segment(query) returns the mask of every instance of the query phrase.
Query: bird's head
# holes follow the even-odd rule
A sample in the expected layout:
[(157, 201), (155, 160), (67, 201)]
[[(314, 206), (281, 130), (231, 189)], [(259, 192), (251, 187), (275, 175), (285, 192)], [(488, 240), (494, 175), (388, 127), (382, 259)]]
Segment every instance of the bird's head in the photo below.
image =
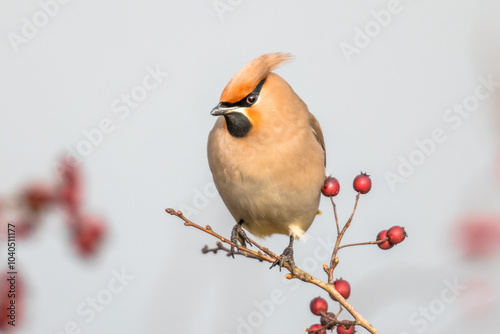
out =
[[(304, 104), (284, 79), (271, 71), (281, 64), (290, 60), (292, 55), (284, 53), (274, 53), (263, 55), (251, 61), (238, 71), (229, 82), (221, 94), (220, 103), (211, 111), (211, 115), (218, 116), (224, 116), (227, 129), (231, 136), (239, 138), (245, 137), (251, 133), (257, 132), (263, 128), (270, 128), (287, 122), (287, 118), (290, 118), (291, 110), (299, 108)], [(296, 108), (289, 108), (290, 104)]]

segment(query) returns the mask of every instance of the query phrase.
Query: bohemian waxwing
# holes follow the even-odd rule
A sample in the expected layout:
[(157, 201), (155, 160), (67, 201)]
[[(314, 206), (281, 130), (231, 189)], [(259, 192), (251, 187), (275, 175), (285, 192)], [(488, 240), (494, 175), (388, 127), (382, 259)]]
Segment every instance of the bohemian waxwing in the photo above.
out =
[(279, 263), (281, 268), (285, 260), (294, 268), (293, 255), (293, 240), (303, 235), (312, 223), (318, 211), (321, 191), (325, 178), (325, 147), (322, 131), (317, 120), (308, 110), (306, 105), (285, 80), (271, 71), (279, 65), (290, 60), (291, 55), (282, 53), (264, 54), (253, 60), (238, 71), (229, 82), (223, 91), (218, 105), (211, 111), (211, 115), (219, 116), (208, 138), (208, 161), (216, 187), (225, 204), (237, 223), (233, 229), (231, 239), (236, 245), (239, 240), (243, 246), (246, 241), (250, 243), (241, 226), (259, 238), (277, 233), (290, 236), (290, 243), (281, 256), (281, 261), (276, 261), (271, 268)]

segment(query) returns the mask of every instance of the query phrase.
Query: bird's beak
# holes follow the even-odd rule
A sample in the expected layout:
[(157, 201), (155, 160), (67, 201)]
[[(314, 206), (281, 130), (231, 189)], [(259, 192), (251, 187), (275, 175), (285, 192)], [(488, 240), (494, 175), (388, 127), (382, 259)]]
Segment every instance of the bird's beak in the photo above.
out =
[(234, 106), (230, 107), (227, 107), (222, 105), (222, 103), (219, 103), (215, 108), (214, 107), (210, 113), (210, 114), (214, 116), (226, 115), (227, 114), (235, 111), (235, 110), (239, 108)]

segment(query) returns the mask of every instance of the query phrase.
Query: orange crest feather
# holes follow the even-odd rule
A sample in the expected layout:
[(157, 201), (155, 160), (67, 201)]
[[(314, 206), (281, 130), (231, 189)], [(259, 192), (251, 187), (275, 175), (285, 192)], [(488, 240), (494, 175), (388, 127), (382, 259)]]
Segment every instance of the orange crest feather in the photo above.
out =
[(220, 101), (233, 103), (239, 101), (247, 95), (265, 78), (269, 75), (269, 73), (279, 65), (287, 62), (292, 59), (292, 55), (287, 53), (272, 53), (268, 54), (264, 54), (248, 63), (236, 73), (226, 86), (221, 95)]

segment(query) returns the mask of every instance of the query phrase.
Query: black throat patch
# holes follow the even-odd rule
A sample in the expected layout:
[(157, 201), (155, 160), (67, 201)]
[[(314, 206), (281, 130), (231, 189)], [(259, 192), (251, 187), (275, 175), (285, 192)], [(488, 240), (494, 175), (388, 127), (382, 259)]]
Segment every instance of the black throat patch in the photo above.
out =
[(228, 114), (224, 115), (227, 126), (228, 131), (230, 135), (237, 138), (241, 138), (246, 136), (251, 129), (252, 125), (249, 120), (245, 115), (238, 112)]
[[(249, 120), (245, 115), (238, 112), (233, 112), (224, 115), (227, 124), (227, 128), (231, 136), (238, 138), (245, 137), (251, 129), (252, 125)], [(252, 92), (245, 97), (239, 101), (234, 103), (225, 102), (221, 102), (220, 105), (227, 108), (235, 107), (242, 108), (247, 108), (251, 107), (255, 103), (250, 103), (246, 100), (250, 94), (254, 94), (258, 97), (265, 82), (267, 78), (265, 78), (259, 82), (259, 83)]]

